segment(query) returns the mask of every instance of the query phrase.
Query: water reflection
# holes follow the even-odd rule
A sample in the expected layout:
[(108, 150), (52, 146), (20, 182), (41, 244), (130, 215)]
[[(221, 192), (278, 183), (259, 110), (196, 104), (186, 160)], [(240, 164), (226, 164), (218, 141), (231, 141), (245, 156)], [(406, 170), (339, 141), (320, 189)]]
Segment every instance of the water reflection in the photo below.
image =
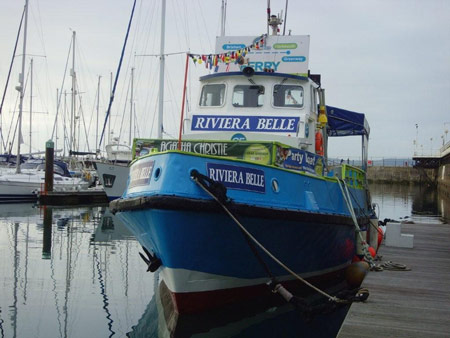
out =
[(269, 337), (335, 337), (348, 310), (345, 306), (331, 312), (323, 313), (312, 316), (306, 316), (298, 311), (291, 305), (282, 300), (275, 294), (273, 298), (259, 299), (234, 307), (223, 308), (197, 314), (180, 315), (174, 311), (174, 306), (168, 289), (164, 282), (159, 282), (155, 290), (153, 297), (139, 321), (126, 336), (135, 338), (152, 337), (164, 338), (169, 337)]
[(379, 213), (380, 219), (388, 218), (398, 220), (410, 220), (417, 223), (433, 223), (442, 221), (446, 222), (450, 221), (450, 201), (442, 194), (435, 189), (424, 185), (372, 184), (370, 187), (373, 202), (378, 204), (379, 208)]
[(124, 336), (136, 322), (145, 309), (152, 296), (153, 275), (147, 274), (138, 257), (139, 245), (130, 235), (124, 226), (103, 208), (63, 209), (38, 209), (29, 204), (0, 205), (0, 298), (0, 337), (85, 337)]

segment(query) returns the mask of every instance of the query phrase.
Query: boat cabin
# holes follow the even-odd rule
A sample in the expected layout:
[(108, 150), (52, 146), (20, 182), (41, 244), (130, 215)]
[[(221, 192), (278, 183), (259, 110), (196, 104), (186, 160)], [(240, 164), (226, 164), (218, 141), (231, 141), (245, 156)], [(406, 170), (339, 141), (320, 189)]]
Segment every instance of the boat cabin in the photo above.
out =
[(317, 91), (318, 85), (307, 77), (288, 74), (268, 72), (255, 72), (251, 69), (244, 68), (242, 72), (229, 72), (213, 74), (204, 76), (200, 79), (202, 86), (195, 111), (185, 119), (183, 138), (190, 139), (226, 140), (247, 141), (276, 141), (294, 147), (314, 152), (314, 139), (318, 114), (317, 103)]

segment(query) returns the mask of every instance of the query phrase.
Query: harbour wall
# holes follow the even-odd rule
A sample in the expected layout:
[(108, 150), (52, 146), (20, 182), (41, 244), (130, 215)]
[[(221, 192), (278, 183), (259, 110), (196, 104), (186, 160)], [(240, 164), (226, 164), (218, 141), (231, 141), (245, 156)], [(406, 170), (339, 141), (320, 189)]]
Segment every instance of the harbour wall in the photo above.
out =
[(439, 193), (449, 199), (450, 199), (450, 164), (442, 164), (439, 168), (433, 169), (427, 169), (415, 168), (410, 166), (398, 167), (392, 167), (374, 166), (368, 167), (367, 174), (368, 183), (408, 184), (416, 184), (437, 185)]
[(374, 166), (369, 166), (367, 172), (367, 178), (370, 183), (382, 183), (405, 184), (425, 184), (430, 183), (430, 180), (435, 183), (438, 174), (437, 170), (433, 169), (426, 169), (420, 170), (416, 168), (409, 166), (400, 167)]
[(437, 184), (439, 193), (445, 197), (445, 198), (450, 199), (450, 163), (446, 164), (444, 164), (439, 167), (437, 177)]

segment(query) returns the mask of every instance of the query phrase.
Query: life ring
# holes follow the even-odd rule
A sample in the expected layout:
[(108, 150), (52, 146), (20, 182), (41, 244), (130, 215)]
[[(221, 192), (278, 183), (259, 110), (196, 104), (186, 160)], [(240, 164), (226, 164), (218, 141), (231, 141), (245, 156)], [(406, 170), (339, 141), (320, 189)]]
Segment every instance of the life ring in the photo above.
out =
[(315, 136), (315, 151), (317, 155), (324, 156), (323, 139), (322, 133), (321, 130), (317, 130)]

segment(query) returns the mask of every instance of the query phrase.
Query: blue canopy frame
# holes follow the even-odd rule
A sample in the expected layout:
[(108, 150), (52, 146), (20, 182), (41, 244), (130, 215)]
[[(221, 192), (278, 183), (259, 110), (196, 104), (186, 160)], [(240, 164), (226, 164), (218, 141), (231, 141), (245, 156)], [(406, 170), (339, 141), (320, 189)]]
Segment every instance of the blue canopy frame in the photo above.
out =
[(326, 106), (327, 116), (328, 116), (327, 137), (344, 136), (353, 136), (362, 135), (362, 169), (367, 170), (368, 148), (368, 141), (370, 132), (370, 128), (364, 114), (346, 110), (339, 108), (330, 106)]
[(330, 106), (326, 106), (327, 113), (328, 117), (328, 123), (327, 132), (328, 136), (341, 136), (364, 135), (369, 136), (370, 128), (364, 114), (350, 111), (335, 107)]

